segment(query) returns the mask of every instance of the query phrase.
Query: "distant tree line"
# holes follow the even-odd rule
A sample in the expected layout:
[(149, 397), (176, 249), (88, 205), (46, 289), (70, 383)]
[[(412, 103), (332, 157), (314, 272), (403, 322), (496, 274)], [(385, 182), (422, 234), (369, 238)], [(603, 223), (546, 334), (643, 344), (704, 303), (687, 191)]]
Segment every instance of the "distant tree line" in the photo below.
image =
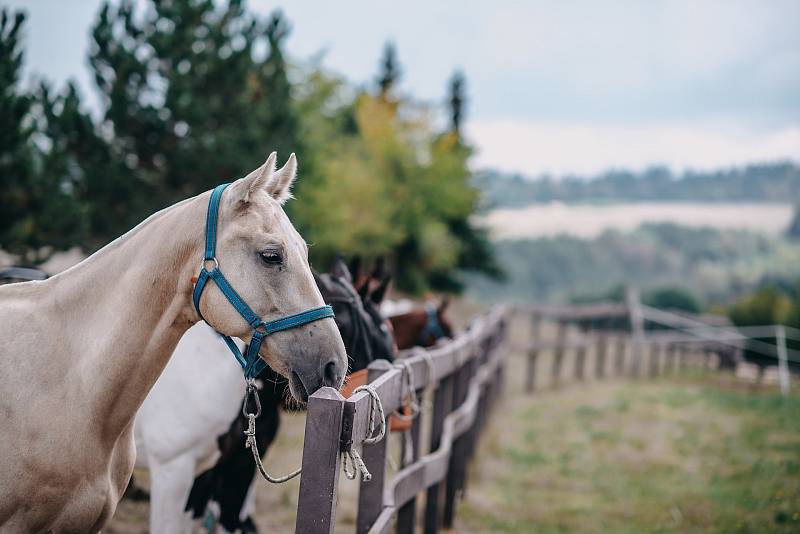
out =
[(451, 117), (446, 129), (435, 128), (431, 108), (397, 91), (402, 71), (392, 43), (385, 48), (376, 85), (362, 89), (316, 65), (291, 64), (283, 51), (291, 27), (279, 10), (264, 19), (247, 10), (242, 0), (177, 2), (103, 2), (91, 29), (89, 62), (101, 105), (99, 112), (90, 115), (73, 83), (58, 91), (45, 81), (32, 91), (24, 90), (20, 75), (23, 57), (24, 14), (2, 8), (0, 33), (0, 247), (26, 263), (41, 263), (55, 251), (78, 246), (89, 253), (126, 231), (154, 211), (226, 181), (234, 180), (262, 163), (269, 151), (277, 150), (281, 158), (297, 152), (301, 175), (294, 195), (300, 199), (286, 205), (296, 225), (311, 244), (312, 261), (322, 268), (336, 255), (386, 256), (394, 267), (397, 285), (408, 292), (461, 289), (460, 270), (499, 275), (486, 234), (469, 222), (479, 200), (466, 163), (473, 151), (460, 134), (466, 102), (464, 74), (453, 75), (444, 104)]
[(477, 173), (473, 182), (482, 193), (482, 208), (487, 209), (498, 207), (517, 207), (539, 202), (561, 201), (566, 202), (629, 201), (701, 201), (705, 202), (750, 201), (800, 202), (800, 167), (790, 162), (751, 165), (740, 168), (710, 172), (689, 171), (677, 176), (665, 167), (654, 167), (640, 173), (624, 171), (613, 171), (590, 177), (567, 176), (559, 178), (544, 176), (533, 179), (519, 175), (510, 175), (489, 171)]

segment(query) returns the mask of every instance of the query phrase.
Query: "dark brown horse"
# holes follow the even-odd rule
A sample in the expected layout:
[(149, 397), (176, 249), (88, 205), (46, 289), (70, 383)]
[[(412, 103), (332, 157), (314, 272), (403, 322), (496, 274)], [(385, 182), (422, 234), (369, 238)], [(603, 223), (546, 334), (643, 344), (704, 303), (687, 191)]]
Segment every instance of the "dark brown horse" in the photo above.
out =
[(406, 349), (416, 346), (429, 347), (435, 345), (439, 339), (453, 337), (453, 326), (445, 315), (450, 301), (446, 298), (437, 306), (432, 300), (426, 301), (423, 307), (403, 314), (394, 316), (389, 318), (393, 328), (396, 343), (400, 350)]

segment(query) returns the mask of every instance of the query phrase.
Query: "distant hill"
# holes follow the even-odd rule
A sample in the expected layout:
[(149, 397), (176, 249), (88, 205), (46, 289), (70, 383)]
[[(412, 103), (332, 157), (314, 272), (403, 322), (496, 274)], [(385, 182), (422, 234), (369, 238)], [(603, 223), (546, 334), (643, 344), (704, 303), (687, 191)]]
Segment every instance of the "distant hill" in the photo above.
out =
[(604, 294), (622, 285), (633, 283), (645, 291), (666, 287), (680, 287), (688, 290), (704, 303), (726, 303), (758, 286), (763, 280), (786, 281), (793, 288), (800, 279), (800, 245), (779, 237), (738, 230), (720, 230), (712, 228), (692, 228), (671, 224), (646, 224), (631, 232), (607, 231), (592, 240), (563, 235), (530, 239), (500, 240), (494, 242), (495, 254), (507, 277), (504, 283), (491, 281), (474, 276), (467, 281), (469, 296), (480, 301), (506, 301), (524, 303), (555, 303)]
[(688, 172), (676, 176), (665, 167), (654, 167), (640, 173), (624, 171), (611, 171), (595, 177), (569, 176), (557, 179), (547, 176), (531, 179), (518, 175), (510, 175), (492, 171), (484, 171), (476, 174), (473, 183), (482, 193), (482, 209), (487, 210), (500, 207), (519, 207), (538, 202), (562, 201), (569, 202), (660, 201), (763, 201), (800, 202), (800, 167), (792, 163), (780, 163), (755, 165), (729, 170), (710, 172)]

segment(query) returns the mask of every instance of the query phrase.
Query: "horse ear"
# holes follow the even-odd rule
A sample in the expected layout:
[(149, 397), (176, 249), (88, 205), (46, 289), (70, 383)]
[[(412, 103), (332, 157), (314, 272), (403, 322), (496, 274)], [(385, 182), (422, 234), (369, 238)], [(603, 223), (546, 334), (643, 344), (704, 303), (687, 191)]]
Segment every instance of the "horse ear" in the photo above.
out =
[(364, 302), (365, 302), (367, 298), (369, 291), (369, 284), (368, 282), (361, 285), (361, 286), (357, 288), (357, 291), (363, 303)]
[(372, 272), (370, 276), (373, 280), (378, 280), (382, 279), (385, 275), (386, 267), (386, 261), (384, 256), (378, 256), (374, 263)]
[(391, 280), (391, 275), (387, 275), (381, 282), (377, 288), (370, 294), (370, 298), (374, 304), (379, 305), (385, 297), (386, 291)]
[(291, 188), (296, 178), (297, 166), (296, 155), (292, 153), (284, 166), (273, 174), (266, 186), (267, 192), (277, 201), (281, 204), (285, 203), (291, 196)]
[(277, 154), (273, 151), (269, 156), (264, 164), (247, 175), (244, 179), (246, 190), (245, 194), (243, 198), (245, 202), (248, 202), (252, 193), (260, 189), (267, 187), (275, 170), (276, 164)]
[(355, 255), (351, 260), (348, 267), (352, 280), (356, 283), (361, 279), (362, 275), (361, 271), (362, 269), (362, 259), (360, 255)]
[(346, 280), (348, 283), (352, 284), (352, 280), (350, 272), (347, 266), (340, 256), (335, 260), (331, 269), (331, 274), (336, 277)]

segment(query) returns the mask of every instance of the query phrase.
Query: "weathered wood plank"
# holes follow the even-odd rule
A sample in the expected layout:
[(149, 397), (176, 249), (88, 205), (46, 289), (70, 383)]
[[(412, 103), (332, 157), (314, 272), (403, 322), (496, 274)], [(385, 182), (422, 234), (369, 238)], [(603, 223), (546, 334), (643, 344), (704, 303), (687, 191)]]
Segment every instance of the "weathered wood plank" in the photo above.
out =
[[(372, 476), (369, 482), (360, 481), (357, 521), (357, 533), (366, 533), (384, 509), (383, 497), (385, 481), (385, 472), (388, 438), (388, 429), (387, 434), (381, 441), (371, 445), (363, 443), (362, 458)], [(397, 371), (387, 360), (377, 360), (368, 366), (369, 372), (368, 377), (370, 384), (376, 383), (382, 378)], [(387, 419), (386, 423), (388, 428), (388, 416), (390, 412), (386, 410), (385, 415)], [(366, 417), (369, 418), (369, 405), (366, 409)], [(354, 402), (356, 410), (359, 405)]]
[(309, 399), (306, 419), (305, 438), (302, 461), (302, 472), (296, 522), (296, 532), (315, 534), (332, 533), (334, 528), (340, 467), (340, 445), (338, 437), (341, 433), (344, 399), (338, 391), (332, 388), (325, 387), (314, 393)]

